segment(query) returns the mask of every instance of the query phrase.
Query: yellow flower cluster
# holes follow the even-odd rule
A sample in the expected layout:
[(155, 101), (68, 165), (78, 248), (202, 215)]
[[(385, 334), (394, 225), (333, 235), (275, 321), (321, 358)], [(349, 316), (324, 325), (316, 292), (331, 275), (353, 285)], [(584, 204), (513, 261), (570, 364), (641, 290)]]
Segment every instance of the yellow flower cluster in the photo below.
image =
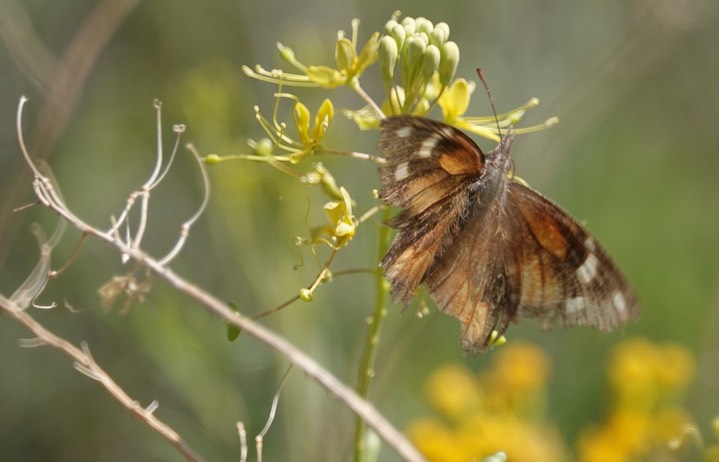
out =
[(563, 446), (555, 427), (545, 420), (545, 388), (550, 372), (550, 364), (543, 352), (532, 345), (515, 342), (498, 351), (491, 366), (477, 377), (463, 365), (448, 365), (438, 370), (427, 380), (426, 393), (429, 402), (441, 415), (443, 419), (423, 419), (415, 422), (407, 429), (410, 438), (423, 454), (431, 461), (455, 462), (476, 460), (480, 461), (499, 451), (505, 451), (508, 461), (516, 462), (529, 461), (536, 462), (547, 461), (558, 462), (566, 459)]
[[(420, 419), (411, 424), (407, 431), (412, 441), (431, 462), (481, 461), (491, 455), (503, 451), (508, 462), (568, 460), (567, 451), (554, 426), (546, 416), (546, 386), (550, 373), (549, 361), (542, 351), (532, 345), (514, 342), (496, 351), (492, 365), (477, 376), (464, 366), (455, 364), (442, 367), (428, 379), (425, 390), (428, 402), (441, 417)], [(608, 359), (607, 370), (610, 398), (607, 416), (603, 422), (582, 429), (577, 446), (576, 460), (580, 462), (624, 462), (666, 460), (698, 460), (703, 457), (708, 462), (719, 462), (719, 445), (705, 449), (691, 415), (680, 404), (695, 375), (695, 361), (686, 349), (676, 344), (656, 344), (640, 338), (626, 340), (617, 346)], [(719, 440), (719, 416), (712, 423)]]
[(652, 460), (663, 457), (686, 440), (688, 435), (699, 435), (689, 413), (679, 404), (694, 377), (695, 361), (683, 347), (673, 344), (657, 345), (643, 339), (633, 339), (624, 342), (617, 347), (610, 358), (608, 366), (608, 380), (612, 395), (611, 407), (604, 423), (585, 429), (580, 436), (578, 447), (578, 460), (582, 462)]

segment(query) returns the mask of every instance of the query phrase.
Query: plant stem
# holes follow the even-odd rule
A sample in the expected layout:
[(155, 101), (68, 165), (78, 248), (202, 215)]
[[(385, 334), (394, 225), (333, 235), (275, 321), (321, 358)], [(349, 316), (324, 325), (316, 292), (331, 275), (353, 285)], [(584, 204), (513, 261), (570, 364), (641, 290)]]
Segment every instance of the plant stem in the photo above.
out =
[[(369, 323), (369, 327), (364, 350), (359, 369), (356, 390), (359, 396), (367, 401), (374, 373), (374, 365), (382, 327), (387, 311), (387, 289), (383, 275), (383, 269), (378, 265), (375, 272), (375, 306), (373, 315)], [(362, 419), (357, 418), (355, 424), (354, 447), (354, 462), (367, 462), (367, 425)], [(378, 234), (378, 259), (382, 260), (389, 246), (390, 227), (382, 225)], [(383, 222), (389, 218), (389, 207), (383, 211)]]

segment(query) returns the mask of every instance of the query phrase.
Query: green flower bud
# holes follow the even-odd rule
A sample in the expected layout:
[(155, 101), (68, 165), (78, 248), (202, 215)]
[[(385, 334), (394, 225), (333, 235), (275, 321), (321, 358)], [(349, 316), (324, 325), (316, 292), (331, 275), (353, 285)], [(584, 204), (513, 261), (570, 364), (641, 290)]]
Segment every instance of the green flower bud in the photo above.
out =
[(398, 48), (396, 40), (390, 36), (385, 36), (380, 40), (379, 53), (380, 67), (382, 79), (387, 83), (392, 82), (394, 75), (394, 70), (398, 54)]
[(524, 110), (518, 110), (509, 114), (506, 119), (508, 120), (511, 125), (516, 125), (520, 122), (524, 115), (526, 111)]
[(429, 20), (423, 17), (419, 17), (415, 19), (416, 32), (420, 32), (425, 34), (429, 36), (434, 28), (433, 23)]
[(434, 45), (428, 45), (425, 51), (422, 62), (422, 78), (425, 83), (429, 82), (432, 77), (433, 73), (438, 69), (440, 62), (440, 50)]
[(441, 48), (447, 40), (447, 36), (445, 30), (441, 28), (435, 28), (429, 36), (429, 43)]
[(302, 288), (299, 293), (299, 296), (302, 301), (307, 302), (311, 302), (313, 299), (313, 295), (312, 291), (306, 288)]
[(450, 34), (450, 29), (447, 23), (443, 22), (440, 22), (435, 25), (433, 30), (433, 34), (442, 34), (444, 38), (444, 40), (442, 44), (449, 38)]
[(405, 30), (407, 36), (411, 36), (415, 34), (416, 30), (416, 26), (414, 18), (409, 17), (405, 17), (402, 21), (402, 23), (401, 23)]
[(411, 68), (416, 67), (420, 64), (427, 46), (424, 40), (416, 36), (408, 38), (405, 45), (405, 57), (404, 55), (405, 64)]
[(303, 72), (305, 71), (306, 67), (296, 59), (295, 55), (292, 49), (283, 45), (278, 41), (277, 46), (280, 52), (280, 54), (283, 60), (295, 67)]
[(215, 154), (209, 154), (204, 157), (204, 160), (205, 164), (209, 165), (213, 165), (218, 163), (222, 161), (219, 155)]
[(439, 68), (439, 72), (440, 84), (444, 86), (448, 86), (453, 79), (457, 69), (459, 60), (459, 49), (456, 43), (452, 41), (448, 41), (441, 47), (441, 58)]
[(382, 111), (386, 114), (392, 113), (392, 108), (396, 108), (401, 107), (404, 105), (406, 97), (404, 88), (400, 86), (395, 86), (390, 92), (389, 96), (389, 100), (384, 103), (381, 107)]
[(400, 25), (396, 25), (390, 32), (389, 35), (396, 41), (398, 49), (402, 49), (404, 43), (407, 36), (405, 28)]
[(395, 19), (391, 19), (385, 24), (384, 31), (385, 35), (390, 35), (391, 31), (397, 26), (399, 25)]
[(410, 36), (406, 42), (402, 52), (401, 71), (402, 86), (408, 91), (414, 91), (411, 89), (415, 88), (421, 67), (426, 45), (423, 40), (416, 36)]
[(422, 40), (425, 46), (429, 45), (429, 37), (427, 34), (423, 33), (418, 33), (413, 36), (421, 40)]
[(278, 42), (277, 44), (278, 50), (279, 48), (281, 58), (287, 62), (291, 64), (294, 64), (296, 60), (294, 52), (291, 48), (285, 46)]
[(257, 142), (253, 148), (254, 154), (262, 156), (268, 156), (272, 155), (273, 150), (274, 146), (273, 142), (268, 138), (262, 138)]

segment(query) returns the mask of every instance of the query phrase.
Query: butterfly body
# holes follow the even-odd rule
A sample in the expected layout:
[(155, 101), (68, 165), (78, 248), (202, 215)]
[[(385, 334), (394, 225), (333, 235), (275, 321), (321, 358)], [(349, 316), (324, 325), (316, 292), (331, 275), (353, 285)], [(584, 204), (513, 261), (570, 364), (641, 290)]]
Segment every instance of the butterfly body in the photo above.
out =
[(524, 317), (536, 318), (543, 328), (559, 322), (565, 326), (588, 325), (607, 331), (639, 315), (638, 299), (620, 271), (592, 236), (567, 213), (539, 193), (508, 177), (512, 135), (504, 137), (498, 147), (485, 155), (469, 137), (451, 126), (427, 119), (409, 116), (396, 116), (382, 120), (380, 148), (388, 163), (379, 169), (382, 186), (380, 196), (386, 203), (400, 207), (403, 211), (388, 223), (400, 231), (382, 262), (394, 301), (407, 305), (420, 284), (425, 286), (441, 311), (459, 318), (464, 348), (482, 352), (487, 347), (493, 330), (503, 334), (510, 323)]

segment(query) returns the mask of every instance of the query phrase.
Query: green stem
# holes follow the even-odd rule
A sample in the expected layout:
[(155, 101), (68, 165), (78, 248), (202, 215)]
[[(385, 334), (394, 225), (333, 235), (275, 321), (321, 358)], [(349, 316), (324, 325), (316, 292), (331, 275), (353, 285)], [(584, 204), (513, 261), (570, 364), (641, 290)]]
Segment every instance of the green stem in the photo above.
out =
[[(383, 275), (383, 269), (378, 266), (375, 272), (375, 304), (374, 313), (370, 321), (364, 350), (359, 369), (356, 390), (359, 396), (367, 400), (374, 375), (374, 365), (382, 327), (387, 311), (387, 289)], [(357, 416), (355, 424), (354, 447), (354, 462), (367, 462), (367, 424)], [(390, 228), (382, 225), (378, 234), (378, 257), (381, 261), (389, 246)], [(389, 208), (383, 212), (383, 222), (389, 218)]]

